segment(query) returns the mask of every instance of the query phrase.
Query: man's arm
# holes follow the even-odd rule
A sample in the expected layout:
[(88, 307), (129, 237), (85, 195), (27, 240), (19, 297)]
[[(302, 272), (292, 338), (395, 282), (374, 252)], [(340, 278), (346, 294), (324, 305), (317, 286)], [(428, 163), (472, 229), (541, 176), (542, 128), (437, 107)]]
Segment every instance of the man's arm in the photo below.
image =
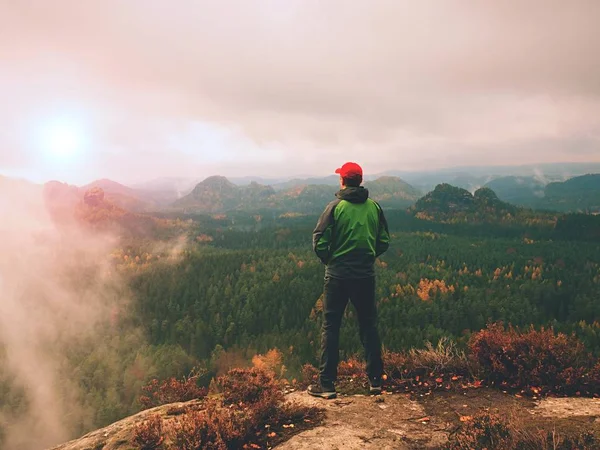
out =
[(390, 241), (390, 236), (387, 222), (382, 209), (378, 204), (379, 216), (379, 226), (378, 233), (376, 241), (376, 257), (380, 256), (383, 253), (388, 250)]
[(327, 264), (330, 254), (330, 247), (333, 235), (334, 217), (334, 210), (339, 201), (332, 201), (326, 208), (321, 215), (313, 232), (313, 249), (321, 261), (325, 264)]

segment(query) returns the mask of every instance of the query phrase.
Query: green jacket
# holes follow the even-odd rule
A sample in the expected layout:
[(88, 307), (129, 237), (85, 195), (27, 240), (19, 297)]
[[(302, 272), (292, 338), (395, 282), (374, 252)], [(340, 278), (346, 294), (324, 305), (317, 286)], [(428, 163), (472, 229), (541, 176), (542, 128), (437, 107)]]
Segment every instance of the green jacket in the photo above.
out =
[(363, 278), (374, 276), (374, 263), (376, 258), (388, 249), (390, 237), (388, 227), (382, 209), (378, 203), (368, 197), (368, 190), (362, 187), (347, 187), (336, 193), (337, 199), (329, 203), (320, 217), (313, 234), (313, 249), (322, 262), (326, 265), (326, 275), (335, 278)]

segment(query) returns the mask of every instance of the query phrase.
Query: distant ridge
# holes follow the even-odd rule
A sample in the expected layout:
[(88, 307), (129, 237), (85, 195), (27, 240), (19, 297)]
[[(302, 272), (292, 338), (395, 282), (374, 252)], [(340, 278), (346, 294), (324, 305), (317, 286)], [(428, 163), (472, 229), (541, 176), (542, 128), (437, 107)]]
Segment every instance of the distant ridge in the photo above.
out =
[(554, 182), (547, 185), (545, 189), (545, 196), (540, 202), (540, 206), (555, 209), (562, 211), (600, 212), (600, 174), (588, 174), (581, 176), (572, 178), (563, 182)]
[(538, 178), (533, 176), (507, 176), (498, 178), (489, 182), (485, 186), (493, 190), (503, 200), (518, 205), (523, 206), (534, 207), (545, 195), (544, 191), (546, 183)]
[(501, 199), (521, 206), (565, 212), (600, 212), (600, 174), (588, 174), (574, 177), (564, 181), (554, 181), (545, 183), (537, 177), (503, 177), (489, 182), (486, 186), (494, 190)]
[[(277, 209), (289, 212), (315, 212), (323, 209), (327, 203), (334, 199), (335, 192), (339, 189), (339, 177), (335, 175), (336, 184), (291, 184), (291, 187), (277, 190), (273, 187), (253, 182), (245, 186), (237, 186), (223, 176), (212, 176), (197, 184), (190, 194), (174, 202), (172, 206), (172, 210), (179, 210), (190, 213), (211, 213), (235, 210), (272, 209)], [(405, 208), (413, 204), (420, 197), (421, 192), (397, 177), (386, 176), (375, 180), (366, 182), (364, 186), (370, 190), (371, 197), (379, 201), (384, 205), (400, 208)]]
[[(367, 174), (364, 185), (369, 189), (373, 198), (390, 207), (405, 208), (414, 204), (424, 193), (432, 191), (441, 183), (461, 188), (473, 193), (483, 186), (492, 189), (502, 201), (519, 206), (536, 209), (566, 212), (600, 212), (599, 184), (600, 163), (556, 163), (517, 166), (494, 166), (458, 167), (427, 171), (408, 171), (392, 170), (373, 175)], [(80, 187), (70, 185), (70, 197), (77, 190), (80, 199), (84, 192), (93, 187), (102, 188), (108, 201), (131, 212), (220, 212), (228, 210), (276, 209), (294, 212), (316, 212), (331, 198), (339, 186), (339, 176), (332, 174), (324, 177), (290, 178), (265, 178), (250, 176), (230, 178), (214, 176), (201, 181), (180, 177), (164, 177), (130, 186), (104, 178)], [(0, 175), (0, 189), (32, 183)], [(49, 191), (62, 190), (67, 184), (49, 181)]]

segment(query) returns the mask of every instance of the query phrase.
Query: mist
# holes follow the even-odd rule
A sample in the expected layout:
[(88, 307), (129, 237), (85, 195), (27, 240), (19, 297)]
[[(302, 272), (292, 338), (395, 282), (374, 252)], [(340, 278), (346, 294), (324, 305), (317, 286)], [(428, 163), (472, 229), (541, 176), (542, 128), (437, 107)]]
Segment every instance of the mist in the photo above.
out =
[(74, 352), (80, 344), (86, 342), (93, 346), (77, 350), (85, 353), (101, 346), (108, 346), (107, 358), (111, 358), (110, 345), (101, 339), (101, 331), (110, 328), (116, 316), (122, 312), (129, 300), (125, 286), (110, 266), (109, 254), (116, 238), (108, 234), (93, 234), (72, 222), (57, 224), (51, 219), (45, 204), (41, 186), (16, 184), (9, 189), (4, 189), (0, 201), (0, 352), (0, 377), (10, 380), (13, 395), (24, 397), (20, 408), (4, 410), (5, 401), (0, 402), (0, 430), (4, 429), (4, 448), (30, 450), (45, 448), (72, 438), (77, 431), (89, 427), (94, 413), (84, 401), (86, 393), (79, 390), (76, 368), (71, 365), (67, 354)]

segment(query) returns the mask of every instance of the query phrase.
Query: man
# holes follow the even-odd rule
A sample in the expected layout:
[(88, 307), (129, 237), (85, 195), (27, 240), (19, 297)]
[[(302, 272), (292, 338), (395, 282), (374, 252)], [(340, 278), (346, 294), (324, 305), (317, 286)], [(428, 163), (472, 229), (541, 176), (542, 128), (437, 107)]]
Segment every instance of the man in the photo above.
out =
[(376, 258), (389, 248), (389, 231), (382, 209), (378, 203), (369, 198), (367, 189), (361, 186), (363, 175), (362, 167), (353, 162), (348, 162), (334, 172), (340, 175), (341, 190), (335, 194), (337, 199), (329, 203), (322, 214), (313, 233), (313, 248), (319, 258), (326, 266), (323, 307), (324, 317), (321, 341), (322, 348), (319, 381), (308, 388), (308, 394), (328, 399), (336, 397), (335, 386), (339, 356), (339, 332), (344, 311), (349, 299), (353, 304), (357, 312), (361, 341), (365, 350), (367, 375), (371, 394), (381, 394), (381, 380), (383, 372), (381, 345), (376, 323), (375, 280), (374, 263)]

